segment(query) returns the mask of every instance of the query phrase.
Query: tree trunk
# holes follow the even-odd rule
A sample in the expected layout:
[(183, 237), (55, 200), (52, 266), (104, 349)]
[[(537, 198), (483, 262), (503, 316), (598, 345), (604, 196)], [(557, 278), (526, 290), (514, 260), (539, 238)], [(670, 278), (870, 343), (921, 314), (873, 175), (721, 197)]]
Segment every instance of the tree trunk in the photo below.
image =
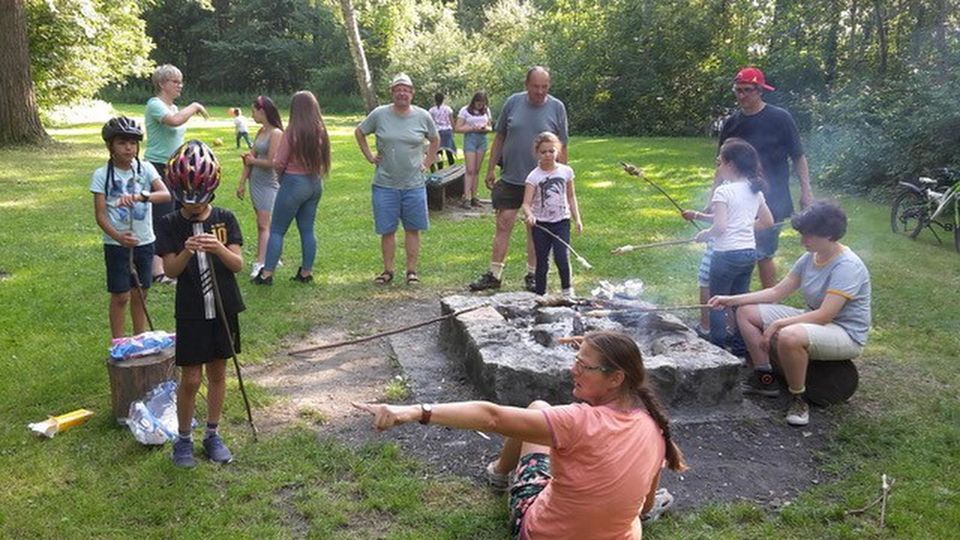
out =
[(28, 42), (23, 0), (0, 0), (0, 9), (7, 14), (0, 23), (0, 49), (7, 52), (0, 55), (0, 71), (3, 75), (0, 79), (0, 146), (20, 144), (38, 144), (48, 141), (49, 137), (42, 126), (40, 121), (31, 78)]
[(875, 0), (874, 5), (876, 26), (878, 41), (878, 75), (882, 76), (886, 74), (888, 49), (885, 23), (881, 0)]
[(354, 66), (356, 79), (367, 110), (372, 111), (378, 104), (376, 95), (373, 89), (372, 81), (365, 55), (353, 6), (351, 0), (339, 0), (344, 20), (345, 29)]

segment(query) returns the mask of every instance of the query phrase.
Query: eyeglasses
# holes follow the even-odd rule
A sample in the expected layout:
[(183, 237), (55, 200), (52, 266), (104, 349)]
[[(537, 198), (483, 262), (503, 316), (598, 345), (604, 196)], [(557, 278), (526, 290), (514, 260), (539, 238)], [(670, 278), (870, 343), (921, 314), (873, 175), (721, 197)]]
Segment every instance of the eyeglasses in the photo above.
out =
[(735, 94), (742, 95), (754, 93), (759, 90), (757, 86), (740, 87), (734, 86), (731, 91)]
[(578, 372), (591, 371), (607, 372), (611, 371), (611, 368), (602, 365), (598, 366), (594, 366), (588, 365), (578, 356), (576, 356), (573, 368)]

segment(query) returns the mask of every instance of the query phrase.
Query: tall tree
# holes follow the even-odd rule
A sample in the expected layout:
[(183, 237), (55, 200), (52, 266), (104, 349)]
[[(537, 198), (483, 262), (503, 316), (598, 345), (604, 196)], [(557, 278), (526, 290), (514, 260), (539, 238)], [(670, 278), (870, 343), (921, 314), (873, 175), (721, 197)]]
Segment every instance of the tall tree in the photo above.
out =
[(42, 143), (49, 139), (40, 121), (30, 73), (30, 61), (23, 0), (0, 0), (1, 11), (7, 14), (0, 23), (0, 50), (8, 51), (0, 56), (0, 73), (4, 74), (0, 79), (0, 145)]
[(354, 10), (351, 0), (339, 0), (344, 20), (344, 26), (347, 36), (350, 50), (354, 65), (355, 74), (359, 88), (368, 112), (377, 107), (378, 103), (373, 87), (372, 80), (364, 51)]

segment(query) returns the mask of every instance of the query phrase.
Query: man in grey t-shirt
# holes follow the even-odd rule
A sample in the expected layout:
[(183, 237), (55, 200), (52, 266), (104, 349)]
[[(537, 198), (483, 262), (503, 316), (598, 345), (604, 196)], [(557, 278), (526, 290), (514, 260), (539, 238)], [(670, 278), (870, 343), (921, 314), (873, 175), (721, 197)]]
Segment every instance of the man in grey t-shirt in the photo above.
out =
[[(565, 106), (561, 101), (549, 95), (550, 74), (544, 67), (536, 66), (528, 70), (525, 82), (526, 91), (514, 94), (506, 101), (498, 118), (485, 180), (486, 185), (492, 192), (492, 199), (497, 218), (489, 271), (468, 286), (471, 290), (476, 291), (499, 288), (502, 282), (502, 274), (512, 231), (523, 200), (526, 176), (538, 165), (533, 148), (534, 137), (546, 130), (557, 135), (563, 145), (557, 161), (567, 163), (568, 126)], [(529, 227), (527, 227), (527, 271), (524, 284), (527, 290), (533, 290), (533, 279), (535, 267), (535, 256)], [(502, 165), (501, 180), (495, 183), (495, 166)]]

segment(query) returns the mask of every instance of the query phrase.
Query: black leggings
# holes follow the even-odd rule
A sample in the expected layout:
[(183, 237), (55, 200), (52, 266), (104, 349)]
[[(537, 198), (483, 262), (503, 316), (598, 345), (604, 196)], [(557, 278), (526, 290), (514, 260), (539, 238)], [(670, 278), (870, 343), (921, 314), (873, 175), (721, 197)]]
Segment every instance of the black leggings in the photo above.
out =
[(546, 280), (549, 268), (549, 255), (552, 248), (555, 263), (559, 272), (562, 289), (569, 289), (571, 285), (571, 273), (567, 246), (540, 228), (545, 228), (568, 244), (570, 239), (570, 219), (566, 219), (556, 222), (546, 222), (538, 221), (537, 226), (533, 227), (532, 234), (536, 256), (535, 293), (539, 295), (546, 294)]

